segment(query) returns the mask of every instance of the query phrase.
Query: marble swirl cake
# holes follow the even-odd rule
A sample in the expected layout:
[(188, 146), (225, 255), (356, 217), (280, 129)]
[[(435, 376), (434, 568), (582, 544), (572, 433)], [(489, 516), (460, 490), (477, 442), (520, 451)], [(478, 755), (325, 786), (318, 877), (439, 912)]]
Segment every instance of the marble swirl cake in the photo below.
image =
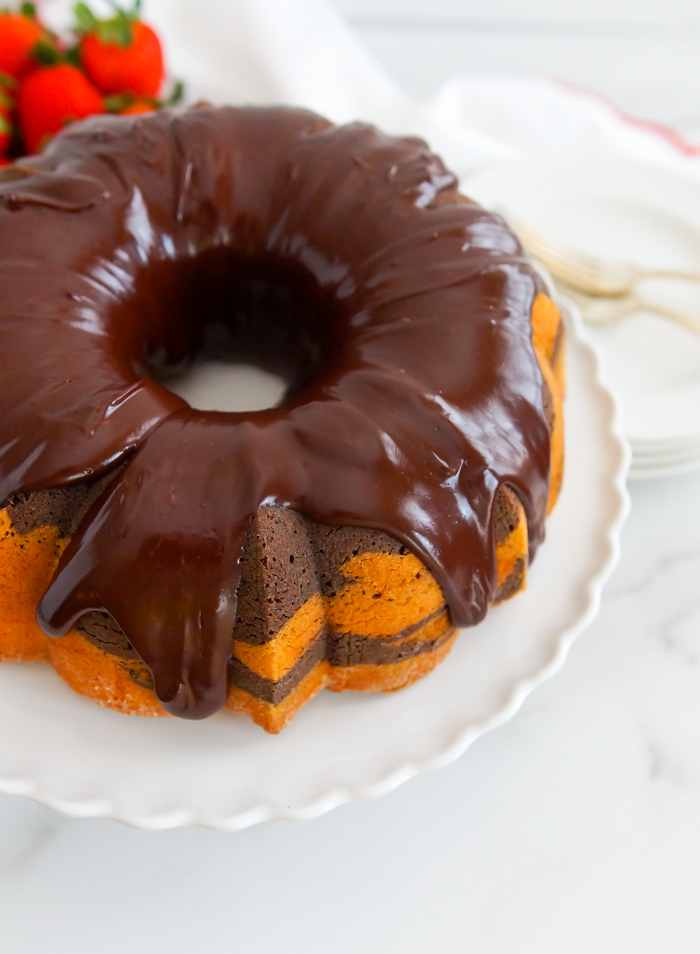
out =
[[(225, 706), (277, 733), (318, 690), (394, 691), (428, 673), (449, 652), (458, 627), (478, 624), (490, 605), (519, 592), (561, 485), (563, 454), (564, 331), (556, 308), (504, 222), (458, 194), (455, 178), (419, 139), (388, 137), (365, 125), (334, 126), (304, 109), (200, 106), (181, 112), (92, 119), (66, 129), (43, 153), (3, 170), (0, 194), (0, 660), (46, 660), (78, 693), (125, 713), (203, 718)], [(195, 411), (158, 381), (207, 355), (257, 365), (282, 375), (289, 387), (280, 407), (240, 414)]]

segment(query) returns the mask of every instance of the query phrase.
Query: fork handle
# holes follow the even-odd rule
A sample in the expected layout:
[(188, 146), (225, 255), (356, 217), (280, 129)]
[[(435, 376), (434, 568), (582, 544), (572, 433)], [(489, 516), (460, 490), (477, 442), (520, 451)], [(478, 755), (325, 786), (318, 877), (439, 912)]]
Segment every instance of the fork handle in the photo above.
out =
[(640, 269), (635, 279), (635, 284), (643, 279), (652, 278), (671, 278), (700, 283), (700, 272), (668, 269)]
[(639, 308), (656, 314), (671, 320), (700, 335), (700, 320), (694, 318), (684, 313), (665, 308), (662, 306), (639, 300), (637, 304)]

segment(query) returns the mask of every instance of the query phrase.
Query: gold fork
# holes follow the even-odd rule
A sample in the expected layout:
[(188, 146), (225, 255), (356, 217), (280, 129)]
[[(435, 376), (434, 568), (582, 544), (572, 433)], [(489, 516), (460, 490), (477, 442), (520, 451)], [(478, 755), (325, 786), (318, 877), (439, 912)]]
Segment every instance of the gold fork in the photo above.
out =
[(643, 278), (673, 278), (700, 283), (700, 272), (669, 269), (643, 269), (621, 262), (609, 262), (581, 252), (502, 211), (503, 215), (520, 239), (524, 247), (547, 267), (553, 276), (565, 282), (569, 286), (592, 297), (622, 297), (632, 293), (636, 284)]
[(602, 325), (615, 323), (640, 312), (650, 312), (670, 320), (700, 335), (700, 320), (681, 312), (676, 311), (643, 299), (636, 295), (633, 291), (625, 295), (605, 298), (581, 293), (560, 280), (556, 285), (562, 293), (570, 297), (579, 307), (585, 322), (595, 325)]

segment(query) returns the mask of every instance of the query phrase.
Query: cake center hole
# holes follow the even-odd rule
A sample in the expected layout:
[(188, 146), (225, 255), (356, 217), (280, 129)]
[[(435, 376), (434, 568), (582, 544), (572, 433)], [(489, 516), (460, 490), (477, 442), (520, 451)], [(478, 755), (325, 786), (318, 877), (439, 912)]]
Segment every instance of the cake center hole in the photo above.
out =
[(160, 382), (164, 387), (186, 400), (192, 408), (204, 411), (243, 412), (262, 410), (276, 406), (282, 402), (288, 385), (281, 376), (254, 366), (237, 364), (211, 359), (201, 361), (180, 374), (168, 376)]
[(214, 247), (189, 258), (155, 263), (144, 272), (135, 293), (139, 310), (147, 316), (146, 330), (148, 338), (147, 372), (163, 386), (185, 399), (195, 409), (206, 411), (247, 412), (275, 407), (310, 387), (325, 366), (340, 312), (331, 292), (320, 287), (314, 276), (296, 261), (268, 256), (246, 256), (228, 247)]

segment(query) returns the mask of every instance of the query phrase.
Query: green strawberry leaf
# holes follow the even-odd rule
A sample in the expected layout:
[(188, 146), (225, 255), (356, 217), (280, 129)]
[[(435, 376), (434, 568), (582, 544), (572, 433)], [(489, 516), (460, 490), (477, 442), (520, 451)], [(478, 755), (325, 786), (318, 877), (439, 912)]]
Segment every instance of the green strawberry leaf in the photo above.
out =
[(184, 93), (184, 83), (181, 81), (177, 81), (174, 85), (169, 97), (160, 104), (166, 107), (177, 105), (182, 100)]
[(70, 64), (82, 70), (82, 65), (79, 46), (75, 45), (65, 51), (64, 56), (64, 60)]
[(133, 40), (132, 24), (135, 17), (121, 8), (117, 3), (110, 0), (110, 4), (115, 11), (115, 15), (107, 19), (98, 19), (86, 3), (80, 2), (74, 7), (74, 14), (76, 23), (75, 31), (78, 35), (95, 34), (104, 44), (114, 44), (124, 47), (130, 46)]
[(127, 94), (119, 94), (111, 96), (105, 98), (104, 103), (106, 111), (113, 113), (118, 113), (134, 104), (136, 102), (136, 98), (131, 94), (125, 93)]
[(44, 40), (39, 40), (33, 48), (32, 55), (37, 62), (45, 66), (55, 65), (61, 61), (61, 57), (57, 49), (52, 45)]
[(114, 9), (117, 16), (122, 15), (126, 16), (132, 22), (140, 19), (141, 7), (141, 0), (135, 0), (133, 8), (131, 12), (125, 11), (123, 7), (115, 0), (107, 0), (110, 6)]
[(99, 22), (88, 6), (84, 2), (76, 3), (74, 10), (74, 14), (76, 21), (76, 32), (81, 33), (88, 33), (92, 32), (96, 29)]
[(20, 11), (22, 15), (30, 19), (35, 19), (37, 12), (34, 3), (28, 2), (23, 2), (20, 7)]
[(16, 79), (8, 74), (0, 70), (0, 86), (4, 87), (8, 89), (12, 90), (16, 88), (18, 84)]
[(121, 12), (111, 19), (100, 21), (97, 26), (96, 31), (101, 40), (105, 43), (109, 43), (116, 44), (122, 47), (129, 47), (133, 39), (133, 35), (130, 21), (125, 13)]
[(98, 33), (103, 42), (108, 43), (113, 43), (125, 48), (131, 45), (133, 37), (130, 22), (125, 18), (116, 17), (112, 20), (108, 21), (103, 21), (98, 28)]

